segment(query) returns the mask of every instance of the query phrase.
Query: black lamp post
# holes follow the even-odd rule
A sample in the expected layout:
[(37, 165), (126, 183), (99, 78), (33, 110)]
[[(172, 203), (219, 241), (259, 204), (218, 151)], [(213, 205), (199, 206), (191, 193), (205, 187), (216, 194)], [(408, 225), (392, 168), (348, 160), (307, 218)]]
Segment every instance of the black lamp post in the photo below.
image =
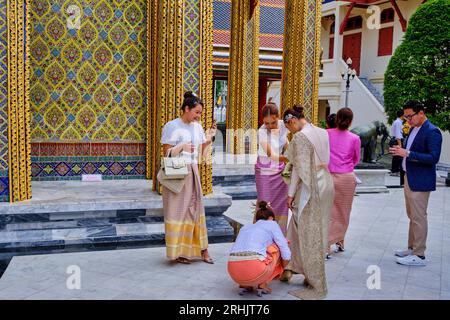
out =
[(346, 92), (345, 90), (346, 95), (345, 102), (345, 106), (348, 107), (348, 103), (350, 88), (350, 81), (354, 79), (356, 75), (356, 70), (351, 68), (352, 64), (352, 60), (353, 59), (349, 58), (346, 60), (347, 68), (346, 72), (341, 73), (342, 79), (346, 81)]

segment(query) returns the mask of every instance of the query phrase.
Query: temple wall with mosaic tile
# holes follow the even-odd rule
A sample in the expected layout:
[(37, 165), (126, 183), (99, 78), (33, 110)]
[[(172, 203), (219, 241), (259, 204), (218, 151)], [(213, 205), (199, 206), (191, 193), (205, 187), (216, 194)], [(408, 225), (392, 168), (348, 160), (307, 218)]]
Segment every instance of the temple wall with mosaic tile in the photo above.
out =
[(7, 81), (8, 77), (7, 72), (7, 18), (6, 12), (7, 6), (7, 0), (0, 0), (0, 201), (9, 201), (9, 188), (8, 165), (8, 119), (7, 89)]
[[(31, 28), (26, 38), (31, 68), (28, 94), (25, 99), (30, 102), (30, 127), (31, 149), (25, 153), (31, 155), (31, 173), (33, 180), (62, 180), (81, 179), (81, 174), (102, 174), (104, 179), (145, 178), (148, 165), (147, 130), (147, 111), (159, 110), (155, 106), (147, 105), (147, 68), (148, 48), (159, 44), (147, 43), (148, 30), (147, 9), (152, 1), (140, 0), (32, 0), (25, 8)], [(212, 101), (209, 93), (212, 89), (208, 79), (212, 77), (212, 67), (208, 63), (212, 58), (212, 35), (210, 49), (200, 47), (201, 41), (209, 37), (202, 32), (202, 26), (208, 31), (208, 23), (212, 22), (212, 2), (196, 0), (183, 0), (182, 85), (183, 91), (192, 90)], [(0, 141), (0, 201), (9, 201), (8, 162), (8, 91), (8, 68), (6, 63), (8, 42), (7, 0), (0, 0)], [(206, 128), (212, 120), (212, 108), (202, 118), (202, 123)], [(161, 110), (169, 107), (161, 105)], [(202, 175), (207, 175), (207, 169)]]
[(55, 0), (33, 0), (30, 8), (32, 28), (30, 38), (30, 50), (32, 65), (30, 101), (31, 99), (32, 174), (34, 180), (80, 179), (82, 173), (101, 174), (106, 178), (145, 178), (146, 104), (146, 28), (147, 0)]

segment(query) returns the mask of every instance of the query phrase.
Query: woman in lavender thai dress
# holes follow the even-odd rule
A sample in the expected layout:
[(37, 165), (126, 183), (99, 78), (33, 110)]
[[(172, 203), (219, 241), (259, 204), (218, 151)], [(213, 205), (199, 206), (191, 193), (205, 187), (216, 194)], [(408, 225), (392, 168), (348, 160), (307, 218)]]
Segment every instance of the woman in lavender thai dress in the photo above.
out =
[(275, 103), (270, 102), (263, 107), (262, 112), (264, 123), (258, 131), (258, 156), (255, 171), (257, 195), (257, 201), (268, 201), (275, 215), (275, 219), (281, 227), (282, 232), (286, 235), (287, 230), (288, 212), (288, 208), (286, 202), (286, 198), (288, 191), (288, 186), (281, 177), (281, 173), (285, 166), (286, 159), (282, 154), (283, 150), (287, 147), (287, 137), (288, 131), (282, 120), (279, 119), (279, 110)]

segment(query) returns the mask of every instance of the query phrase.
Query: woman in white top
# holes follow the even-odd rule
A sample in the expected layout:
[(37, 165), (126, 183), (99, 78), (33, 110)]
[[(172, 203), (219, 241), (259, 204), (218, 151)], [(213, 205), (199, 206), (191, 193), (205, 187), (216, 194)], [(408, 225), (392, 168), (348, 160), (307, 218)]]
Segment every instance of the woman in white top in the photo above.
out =
[(258, 210), (256, 213), (256, 222), (245, 226), (241, 228), (235, 243), (230, 251), (228, 266), (228, 271), (231, 277), (242, 289), (240, 295), (257, 287), (259, 297), (263, 293), (270, 293), (271, 289), (268, 287), (268, 283), (272, 280), (280, 276), (284, 267), (288, 264), (291, 257), (291, 252), (286, 239), (282, 233), (280, 227), (274, 220), (274, 213), (265, 201), (260, 201)]
[(257, 201), (265, 201), (270, 203), (275, 215), (275, 219), (281, 227), (283, 234), (287, 234), (288, 208), (286, 204), (286, 195), (288, 191), (288, 187), (282, 178), (281, 174), (285, 166), (286, 159), (282, 154), (287, 145), (287, 137), (288, 131), (282, 120), (279, 119), (279, 110), (275, 103), (269, 101), (262, 109), (263, 119), (264, 123), (258, 131), (258, 144), (259, 144), (257, 161), (255, 165), (255, 173), (257, 196)]
[(202, 191), (198, 167), (198, 159), (211, 143), (216, 131), (216, 124), (210, 129), (207, 136), (199, 122), (203, 107), (203, 102), (191, 92), (186, 92), (184, 96), (184, 101), (182, 107), (182, 116), (165, 124), (163, 128), (161, 141), (164, 154), (169, 154), (173, 157), (178, 156), (184, 158), (188, 165), (188, 175), (185, 179), (183, 189), (176, 194), (163, 186), (163, 205), (165, 228), (166, 251), (167, 257), (180, 263), (189, 264), (192, 259), (200, 259), (208, 263), (214, 263), (208, 253), (208, 243), (205, 214), (202, 198)]

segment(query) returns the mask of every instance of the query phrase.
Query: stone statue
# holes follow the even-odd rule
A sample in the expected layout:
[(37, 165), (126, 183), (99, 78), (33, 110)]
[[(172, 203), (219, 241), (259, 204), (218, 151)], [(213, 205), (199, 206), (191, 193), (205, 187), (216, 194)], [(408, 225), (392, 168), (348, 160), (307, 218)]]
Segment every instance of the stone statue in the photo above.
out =
[(385, 142), (389, 135), (386, 125), (380, 121), (374, 121), (370, 123), (362, 126), (353, 128), (351, 131), (359, 136), (361, 140), (361, 146), (364, 150), (363, 153), (362, 162), (369, 163), (375, 163), (377, 159), (375, 152), (377, 144), (378, 136), (382, 136), (381, 145), (381, 151), (380, 156), (384, 154), (384, 146)]

